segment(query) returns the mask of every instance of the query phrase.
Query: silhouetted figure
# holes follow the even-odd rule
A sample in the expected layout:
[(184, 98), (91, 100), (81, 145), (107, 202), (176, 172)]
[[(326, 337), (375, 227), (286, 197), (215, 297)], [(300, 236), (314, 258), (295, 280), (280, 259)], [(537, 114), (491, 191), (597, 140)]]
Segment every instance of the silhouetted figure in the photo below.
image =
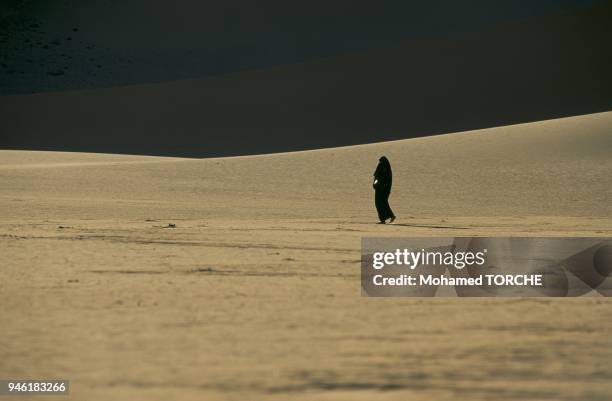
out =
[(396, 217), (390, 207), (388, 200), (391, 191), (392, 183), (392, 170), (388, 159), (384, 155), (379, 159), (379, 163), (374, 173), (374, 179), (373, 186), (375, 190), (375, 203), (379, 218), (381, 224), (385, 224), (386, 220), (390, 218), (390, 222), (394, 221)]

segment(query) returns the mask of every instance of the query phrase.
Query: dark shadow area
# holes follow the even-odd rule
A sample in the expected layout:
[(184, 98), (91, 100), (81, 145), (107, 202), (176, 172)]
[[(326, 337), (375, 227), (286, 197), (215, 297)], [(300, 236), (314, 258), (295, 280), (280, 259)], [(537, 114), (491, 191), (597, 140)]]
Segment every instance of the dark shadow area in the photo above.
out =
[(375, 2), (364, 0), (312, 0), (301, 2), (278, 0), (177, 0), (171, 2), (156, 0), (101, 1), (96, 0), (4, 0), (0, 2), (0, 94), (7, 95), (115, 87), (138, 84), (177, 81), (265, 68), (401, 45), (411, 40), (441, 39), (557, 12), (576, 10), (596, 4), (603, 0), (471, 0), (467, 1), (445, 0), (379, 0)]
[(611, 2), (579, 11), (537, 18), (525, 22), (508, 24), (484, 31), (451, 37), (413, 41), (392, 49), (372, 50), (358, 55), (340, 56), (297, 64), (199, 79), (127, 87), (0, 97), (0, 148), (206, 157), (279, 152), (358, 144), (408, 138), (612, 110), (611, 51)]

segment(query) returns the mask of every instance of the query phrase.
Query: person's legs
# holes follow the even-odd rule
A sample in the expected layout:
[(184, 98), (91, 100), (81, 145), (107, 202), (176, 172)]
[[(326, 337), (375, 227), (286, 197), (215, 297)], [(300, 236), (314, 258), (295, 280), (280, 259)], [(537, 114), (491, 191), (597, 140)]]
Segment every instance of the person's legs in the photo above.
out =
[(380, 222), (383, 223), (388, 219), (394, 220), (395, 216), (389, 205), (388, 200), (391, 191), (380, 190), (376, 190), (375, 195), (375, 202)]
[(393, 220), (395, 220), (395, 215), (391, 209), (391, 207), (389, 204), (389, 198), (390, 192), (387, 192), (385, 198), (385, 210), (386, 208), (385, 217), (386, 215), (385, 220), (387, 219), (391, 219), (390, 223), (393, 223)]
[(376, 190), (375, 193), (375, 204), (380, 222), (384, 224), (386, 219), (388, 218), (386, 214), (387, 214), (387, 210), (385, 206), (386, 200), (385, 192), (381, 190)]

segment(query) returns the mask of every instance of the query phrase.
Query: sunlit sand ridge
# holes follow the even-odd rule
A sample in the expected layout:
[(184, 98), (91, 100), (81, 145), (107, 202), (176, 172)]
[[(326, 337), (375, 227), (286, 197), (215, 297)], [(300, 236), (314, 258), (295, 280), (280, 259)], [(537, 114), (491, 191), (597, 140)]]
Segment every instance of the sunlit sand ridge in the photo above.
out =
[[(4, 259), (0, 271), (0, 378), (64, 378), (72, 380), (70, 399), (105, 400), (229, 399), (380, 400), (605, 399), (612, 391), (612, 351), (610, 302), (602, 298), (562, 299), (361, 299), (359, 283), (360, 237), (371, 235), (405, 236), (444, 235), (612, 235), (612, 112), (402, 141), (293, 153), (214, 159), (185, 159), (119, 155), (0, 151), (0, 247)], [(377, 226), (370, 179), (380, 154), (388, 156), (395, 171), (391, 204), (398, 217), (397, 224)]]

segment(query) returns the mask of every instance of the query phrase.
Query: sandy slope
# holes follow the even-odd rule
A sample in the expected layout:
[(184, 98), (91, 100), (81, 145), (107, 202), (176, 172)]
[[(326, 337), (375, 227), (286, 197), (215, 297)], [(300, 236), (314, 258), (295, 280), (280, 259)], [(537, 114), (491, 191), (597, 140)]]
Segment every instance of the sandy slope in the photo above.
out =
[[(0, 246), (3, 258), (0, 274), (0, 377), (68, 378), (73, 381), (71, 400), (250, 399), (394, 399), (437, 400), (538, 399), (605, 400), (612, 391), (612, 348), (610, 302), (602, 298), (530, 300), (370, 299), (359, 297), (359, 246), (362, 235), (468, 235), (472, 234), (531, 235), (612, 235), (612, 135), (612, 112), (557, 120), (397, 142), (296, 153), (204, 160), (111, 155), (0, 151)], [(372, 204), (371, 175), (380, 154), (388, 155), (395, 170), (392, 205), (400, 218), (395, 226), (377, 226)]]
[[(176, 76), (148, 76), (153, 60), (125, 65), (127, 70), (111, 68), (119, 59), (110, 55), (91, 56), (76, 50), (68, 66), (56, 65), (47, 49), (40, 54), (42, 64), (23, 62), (32, 73), (4, 75), (0, 67), (0, 118), (3, 130), (0, 140), (0, 149), (18, 149), (202, 157), (229, 156), (324, 148), (418, 137), (612, 110), (612, 56), (607, 38), (612, 37), (612, 0), (596, 6), (504, 24), (468, 33), (406, 42), (399, 46), (229, 74), (202, 77), (202, 62), (191, 63), (188, 56), (162, 52), (157, 56), (165, 63), (173, 60), (194, 69), (192, 79), (172, 81)], [(87, 28), (107, 37), (109, 29), (87, 5), (71, 7), (96, 17)], [(55, 88), (58, 92), (3, 96), (13, 92), (9, 87), (20, 82), (28, 93)], [(46, 68), (67, 68), (65, 76), (47, 76)], [(33, 57), (29, 44), (25, 54), (4, 56), (9, 60)], [(170, 74), (183, 68), (164, 64), (162, 70)], [(100, 70), (84, 61), (91, 58), (104, 65)], [(97, 88), (96, 80), (102, 76), (107, 77), (102, 85), (109, 88)], [(51, 45), (51, 52), (65, 53), (60, 46)], [(176, 41), (170, 47), (179, 48), (186, 43)], [(63, 91), (67, 88), (89, 88), (88, 90)], [(132, 35), (115, 33), (121, 40)], [(138, 82), (150, 82), (142, 85), (120, 86)], [(114, 7), (124, 7), (124, 1)], [(257, 4), (259, 10), (269, 10)]]

